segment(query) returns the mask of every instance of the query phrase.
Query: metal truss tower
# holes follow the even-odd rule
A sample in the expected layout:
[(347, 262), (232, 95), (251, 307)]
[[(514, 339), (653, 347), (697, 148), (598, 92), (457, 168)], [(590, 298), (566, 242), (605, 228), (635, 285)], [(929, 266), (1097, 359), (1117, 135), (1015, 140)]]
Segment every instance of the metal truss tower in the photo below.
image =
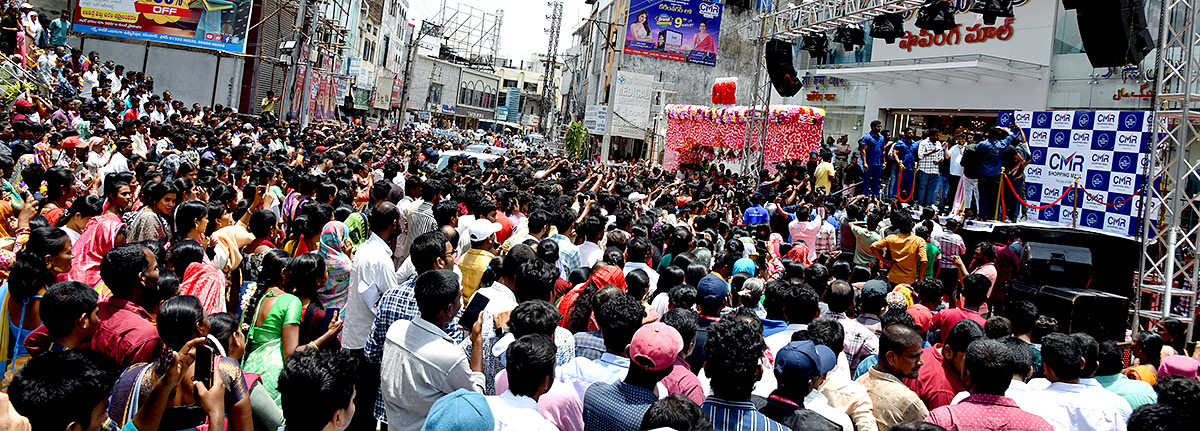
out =
[(767, 72), (765, 57), (766, 43), (773, 39), (790, 41), (810, 32), (823, 32), (835, 29), (839, 24), (860, 24), (882, 14), (905, 12), (918, 9), (925, 0), (811, 0), (776, 11), (774, 2), (763, 2), (756, 25), (761, 25), (759, 35), (754, 42), (756, 46), (756, 66), (751, 91), (747, 127), (744, 139), (742, 173), (759, 179), (759, 171), (763, 166), (764, 145), (767, 134), (770, 99), (773, 90)]
[(556, 104), (557, 100), (557, 87), (555, 83), (555, 76), (557, 69), (557, 55), (561, 26), (563, 3), (559, 1), (552, 1), (547, 3), (551, 8), (551, 15), (546, 16), (551, 25), (546, 31), (549, 36), (548, 48), (545, 60), (545, 68), (543, 90), (540, 103), (541, 126), (545, 132), (546, 138), (556, 141), (558, 136), (555, 132), (557, 120)]
[(1132, 326), (1135, 334), (1142, 326), (1167, 317), (1175, 317), (1186, 323), (1188, 341), (1192, 339), (1195, 316), (1196, 289), (1198, 278), (1196, 247), (1200, 240), (1200, 226), (1197, 222), (1200, 206), (1196, 195), (1186, 187), (1188, 183), (1200, 179), (1200, 163), (1192, 162), (1200, 153), (1200, 87), (1200, 63), (1194, 46), (1200, 41), (1197, 25), (1198, 0), (1160, 0), (1161, 4), (1160, 28), (1156, 62), (1158, 76), (1150, 142), (1152, 146), (1138, 207), (1142, 226), (1142, 251), (1136, 283)]

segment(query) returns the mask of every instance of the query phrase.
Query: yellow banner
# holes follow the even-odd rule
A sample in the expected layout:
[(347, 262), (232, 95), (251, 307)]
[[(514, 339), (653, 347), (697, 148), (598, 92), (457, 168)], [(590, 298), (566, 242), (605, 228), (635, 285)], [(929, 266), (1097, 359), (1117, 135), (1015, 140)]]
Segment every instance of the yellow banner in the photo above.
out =
[(107, 21), (112, 21), (128, 23), (133, 23), (137, 22), (139, 15), (138, 13), (131, 13), (97, 9), (85, 8), (81, 8), (80, 13), (82, 17)]

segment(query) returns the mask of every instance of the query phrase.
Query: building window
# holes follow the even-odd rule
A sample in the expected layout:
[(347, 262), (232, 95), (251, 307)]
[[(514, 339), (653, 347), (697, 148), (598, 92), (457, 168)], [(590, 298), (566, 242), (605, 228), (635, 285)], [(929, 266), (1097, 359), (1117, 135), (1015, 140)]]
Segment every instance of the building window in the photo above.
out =
[(386, 68), (388, 63), (388, 55), (387, 55), (389, 51), (390, 37), (385, 35), (383, 38), (381, 52), (381, 65), (379, 66)]
[(507, 106), (507, 93), (505, 92), (501, 92), (498, 96), (497, 101), (497, 105), (503, 106)]
[(363, 47), (363, 60), (367, 62), (373, 62), (374, 55), (375, 49), (375, 44), (373, 41), (364, 38)]
[(517, 87), (519, 83), (515, 80), (511, 80), (505, 79), (503, 82), (503, 87), (507, 88), (510, 87)]
[(431, 84), (428, 95), (427, 99), (427, 103), (434, 104), (441, 104), (441, 100), (443, 85), (439, 84)]
[(524, 91), (531, 92), (537, 92), (538, 90), (538, 86), (536, 82), (528, 82), (524, 83)]

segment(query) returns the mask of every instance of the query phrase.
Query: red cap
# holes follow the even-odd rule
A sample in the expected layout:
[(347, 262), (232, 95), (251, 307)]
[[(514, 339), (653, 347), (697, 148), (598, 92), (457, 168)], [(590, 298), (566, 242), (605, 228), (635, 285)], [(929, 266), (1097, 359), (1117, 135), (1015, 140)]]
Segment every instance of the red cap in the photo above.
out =
[(328, 148), (324, 146), (319, 146), (315, 148), (314, 152), (322, 152), (328, 150)]
[(634, 335), (628, 349), (630, 360), (651, 371), (659, 371), (669, 368), (673, 365), (675, 358), (683, 348), (682, 338), (675, 328), (660, 322), (656, 322), (641, 327)]
[(34, 105), (29, 100), (25, 99), (18, 99), (15, 103), (16, 106), (23, 107), (31, 107)]

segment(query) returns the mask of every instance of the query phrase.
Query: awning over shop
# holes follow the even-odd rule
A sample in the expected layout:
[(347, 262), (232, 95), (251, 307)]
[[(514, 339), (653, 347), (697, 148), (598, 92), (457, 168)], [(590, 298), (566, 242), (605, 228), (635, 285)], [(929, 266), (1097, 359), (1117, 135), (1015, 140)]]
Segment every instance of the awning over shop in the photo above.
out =
[(1039, 79), (1047, 79), (1049, 66), (986, 55), (958, 55), (926, 58), (902, 59), (848, 64), (834, 64), (818, 66), (824, 75), (860, 82), (873, 83), (893, 83), (900, 81), (915, 83), (925, 80), (948, 82), (953, 79), (957, 80), (978, 81), (981, 76), (1010, 80), (1020, 77)]

